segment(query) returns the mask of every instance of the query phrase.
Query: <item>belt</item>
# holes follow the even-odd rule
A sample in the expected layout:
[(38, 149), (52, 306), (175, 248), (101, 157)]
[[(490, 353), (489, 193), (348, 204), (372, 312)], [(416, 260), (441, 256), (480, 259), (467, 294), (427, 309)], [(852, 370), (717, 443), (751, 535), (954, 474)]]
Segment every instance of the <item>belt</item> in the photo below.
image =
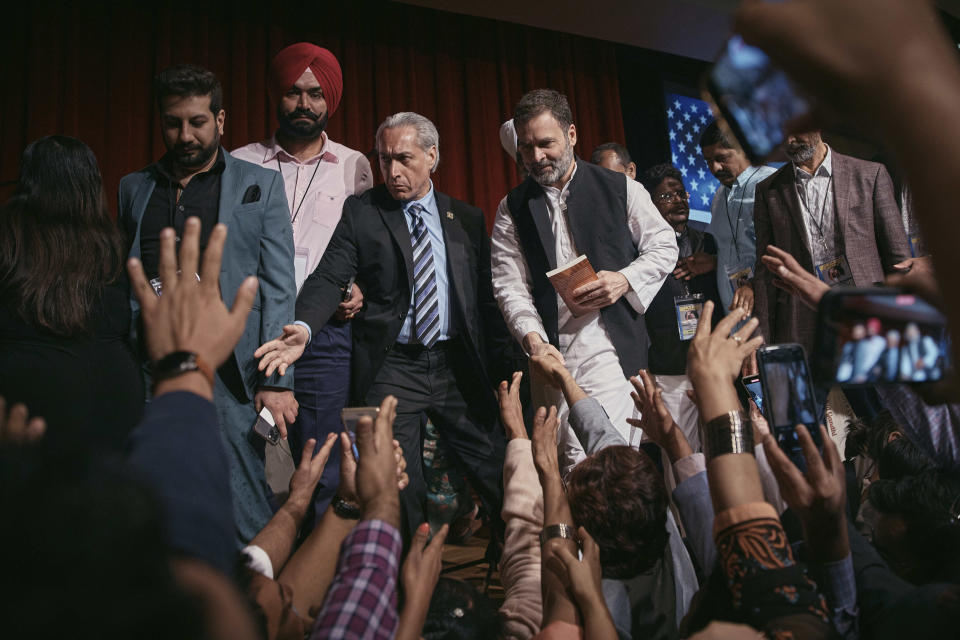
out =
[(448, 351), (456, 346), (458, 342), (457, 338), (452, 338), (447, 340), (438, 340), (433, 347), (428, 348), (424, 345), (417, 343), (402, 343), (398, 342), (394, 343), (392, 350), (405, 355), (414, 357), (426, 351), (434, 352), (439, 351)]

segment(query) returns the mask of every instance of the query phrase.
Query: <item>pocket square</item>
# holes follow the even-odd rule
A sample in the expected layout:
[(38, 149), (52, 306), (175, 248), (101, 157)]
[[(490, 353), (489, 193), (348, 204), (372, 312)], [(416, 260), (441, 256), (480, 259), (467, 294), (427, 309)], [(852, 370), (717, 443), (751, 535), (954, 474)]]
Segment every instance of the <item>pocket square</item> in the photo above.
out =
[(244, 194), (241, 204), (247, 204), (259, 201), (261, 196), (261, 191), (259, 185), (254, 184), (248, 187)]

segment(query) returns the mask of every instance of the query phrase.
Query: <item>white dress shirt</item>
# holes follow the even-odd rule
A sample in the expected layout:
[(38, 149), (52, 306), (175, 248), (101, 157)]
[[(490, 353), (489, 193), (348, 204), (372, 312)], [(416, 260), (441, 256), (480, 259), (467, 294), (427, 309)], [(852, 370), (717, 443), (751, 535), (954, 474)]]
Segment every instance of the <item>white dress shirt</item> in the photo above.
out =
[(832, 153), (828, 145), (825, 158), (812, 175), (798, 166), (794, 165), (798, 197), (805, 228), (805, 237), (814, 267), (841, 256), (836, 247), (835, 226), (835, 214), (832, 163)]

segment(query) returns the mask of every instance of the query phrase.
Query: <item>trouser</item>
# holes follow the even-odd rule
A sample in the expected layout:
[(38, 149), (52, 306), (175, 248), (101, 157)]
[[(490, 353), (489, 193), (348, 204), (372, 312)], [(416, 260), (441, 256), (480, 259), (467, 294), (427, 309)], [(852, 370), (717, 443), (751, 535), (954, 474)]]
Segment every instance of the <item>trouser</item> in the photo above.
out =
[(273, 514), (270, 502), (271, 493), (266, 482), (264, 460), (264, 441), (253, 432), (252, 428), (256, 421), (257, 415), (253, 401), (238, 397), (232, 390), (239, 382), (239, 373), (231, 370), (237, 367), (231, 360), (217, 371), (214, 389), (214, 400), (218, 416), (218, 420), (229, 463), (235, 525), (241, 546), (248, 544), (267, 523)]
[[(299, 464), (304, 444), (310, 438), (316, 439), (315, 452), (320, 449), (329, 433), (339, 433), (342, 429), (340, 413), (348, 401), (350, 376), (351, 332), (349, 325), (327, 324), (315, 333), (311, 342), (296, 364), (295, 379), (295, 393), (299, 408), (298, 419), (287, 427), (290, 447), (295, 463)], [(315, 524), (319, 521), (338, 488), (341, 452), (338, 440), (331, 451), (314, 495)]]
[(437, 343), (434, 347), (396, 344), (387, 355), (365, 399), (367, 405), (379, 405), (387, 395), (394, 395), (398, 401), (393, 434), (404, 450), (410, 483), (401, 493), (403, 530), (409, 540), (418, 525), (425, 521), (426, 488), (423, 471), (422, 455), (424, 414), (433, 423), (451, 455), (455, 466), (465, 473), (497, 530), (502, 504), (502, 465), (505, 449), (504, 440), (496, 425), (486, 424), (490, 410), (484, 410), (483, 403), (492, 404), (483, 394), (488, 391), (467, 360), (465, 349), (457, 338)]

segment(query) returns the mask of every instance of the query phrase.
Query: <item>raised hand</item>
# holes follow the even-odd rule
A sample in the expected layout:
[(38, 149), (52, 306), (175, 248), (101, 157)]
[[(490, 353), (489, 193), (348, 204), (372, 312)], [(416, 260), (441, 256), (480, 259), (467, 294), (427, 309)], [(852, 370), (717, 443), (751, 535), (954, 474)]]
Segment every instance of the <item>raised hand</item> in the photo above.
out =
[(281, 376), (285, 375), (287, 367), (295, 362), (303, 354), (309, 339), (309, 334), (306, 328), (301, 325), (291, 324), (283, 326), (283, 333), (280, 337), (263, 344), (254, 352), (254, 356), (261, 359), (257, 370), (264, 371), (266, 376), (271, 376), (278, 369)]
[[(175, 235), (172, 227), (161, 230), (159, 270), (163, 294), (158, 297), (148, 282), (140, 261), (133, 257), (127, 263), (132, 289), (140, 304), (148, 353), (153, 360), (158, 360), (175, 351), (195, 352), (212, 370), (218, 368), (232, 352), (244, 330), (257, 290), (257, 279), (251, 276), (244, 280), (237, 292), (232, 309), (228, 310), (222, 300), (219, 288), (219, 277), (224, 244), (227, 236), (227, 227), (219, 223), (212, 231), (204, 254), (202, 267), (198, 269), (201, 224), (199, 218), (191, 217), (185, 223), (178, 262), (175, 252)], [(196, 272), (201, 277), (197, 283)]]
[(823, 458), (819, 453), (809, 433), (803, 425), (797, 425), (796, 432), (807, 466), (806, 473), (802, 473), (780, 448), (772, 435), (766, 435), (762, 441), (767, 459), (779, 486), (782, 498), (800, 518), (812, 557), (820, 561), (831, 561), (843, 559), (850, 552), (845, 518), (846, 498), (845, 470), (835, 445), (823, 427), (819, 426), (823, 448)]
[(517, 371), (513, 374), (511, 383), (508, 385), (507, 381), (502, 381), (498, 389), (498, 395), (501, 420), (508, 439), (528, 439), (524, 423), (522, 408), (519, 397), (519, 389), (522, 376), (522, 372)]
[(308, 439), (304, 445), (300, 463), (290, 478), (289, 485), (288, 503), (292, 501), (303, 507), (304, 511), (309, 507), (315, 489), (320, 479), (331, 451), (336, 441), (336, 435), (331, 433), (327, 437), (320, 449), (314, 455), (316, 440), (312, 438)]
[(43, 436), (46, 430), (46, 423), (42, 417), (35, 417), (28, 419), (28, 408), (22, 403), (16, 403), (8, 412), (5, 398), (0, 395), (0, 444), (24, 444), (37, 441)]
[(546, 477), (559, 476), (559, 467), (557, 449), (557, 440), (558, 418), (556, 406), (551, 406), (549, 412), (543, 407), (539, 408), (534, 417), (532, 448), (534, 462), (541, 480)]
[(765, 255), (761, 256), (761, 260), (769, 271), (777, 276), (773, 284), (801, 300), (806, 305), (814, 310), (818, 307), (820, 300), (829, 289), (828, 285), (802, 267), (792, 255), (773, 245), (768, 245)]
[(635, 406), (641, 415), (641, 419), (628, 418), (627, 422), (642, 431), (652, 441), (664, 449), (672, 463), (693, 453), (685, 435), (676, 423), (662, 399), (662, 390), (657, 385), (648, 371), (640, 369), (637, 376), (630, 377), (630, 381), (635, 390), (631, 393)]
[(357, 494), (365, 519), (381, 519), (399, 529), (400, 523), (400, 511), (396, 469), (398, 465), (395, 454), (393, 434), (393, 425), (396, 415), (397, 399), (392, 395), (386, 397), (381, 404), (379, 413), (375, 421), (365, 416), (356, 422), (356, 442), (359, 454), (357, 462), (356, 479)]

